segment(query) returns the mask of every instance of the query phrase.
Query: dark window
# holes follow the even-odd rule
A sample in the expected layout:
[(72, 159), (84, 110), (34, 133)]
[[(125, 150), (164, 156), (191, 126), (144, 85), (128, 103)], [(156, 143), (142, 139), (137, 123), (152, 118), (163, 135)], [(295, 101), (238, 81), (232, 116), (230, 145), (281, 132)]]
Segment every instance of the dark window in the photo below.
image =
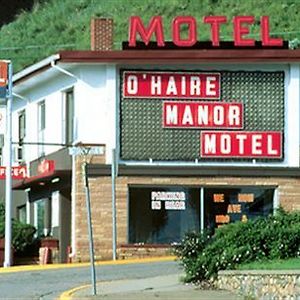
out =
[(70, 90), (65, 92), (65, 142), (68, 143), (68, 144), (73, 142), (74, 120), (73, 122), (74, 116), (74, 95), (73, 90)]
[(240, 188), (208, 188), (204, 189), (205, 225), (206, 228), (215, 228), (231, 222), (240, 221), (246, 222), (248, 219), (252, 219), (261, 216), (267, 216), (273, 213), (273, 207), (274, 189), (254, 187), (242, 187)]
[(46, 115), (45, 106), (45, 102), (44, 100), (40, 102), (39, 101), (38, 108), (38, 123), (39, 131), (41, 131), (45, 129), (46, 121)]
[(185, 233), (191, 231), (200, 231), (200, 189), (198, 188), (171, 186), (173, 187), (155, 187), (151, 188), (135, 187), (129, 188), (129, 243), (142, 243), (149, 244), (153, 243), (160, 244), (178, 242), (183, 238)]
[(17, 217), (20, 222), (25, 223), (26, 223), (26, 205), (22, 205), (22, 206), (17, 207)]
[(19, 143), (25, 142), (24, 141), (26, 133), (26, 119), (25, 110), (24, 110), (20, 112), (18, 116), (18, 133)]

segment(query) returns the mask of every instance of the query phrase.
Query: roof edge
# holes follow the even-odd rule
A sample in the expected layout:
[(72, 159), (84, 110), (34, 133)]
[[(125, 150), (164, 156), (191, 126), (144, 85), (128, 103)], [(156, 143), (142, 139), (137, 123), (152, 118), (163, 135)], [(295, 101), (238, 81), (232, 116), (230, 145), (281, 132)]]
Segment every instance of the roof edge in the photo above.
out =
[(14, 75), (13, 76), (13, 82), (16, 82), (29, 75), (41, 69), (51, 65), (51, 63), (59, 60), (60, 58), (60, 54), (54, 54), (30, 66), (25, 68)]

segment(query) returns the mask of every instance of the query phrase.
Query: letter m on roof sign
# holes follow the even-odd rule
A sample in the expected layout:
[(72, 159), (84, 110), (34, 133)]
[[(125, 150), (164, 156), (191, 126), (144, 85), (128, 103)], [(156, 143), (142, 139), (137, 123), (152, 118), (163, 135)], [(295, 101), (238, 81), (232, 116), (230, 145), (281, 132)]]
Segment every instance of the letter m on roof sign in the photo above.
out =
[(129, 40), (129, 46), (132, 47), (136, 47), (136, 36), (138, 32), (140, 36), (145, 45), (148, 45), (150, 41), (152, 35), (155, 34), (157, 43), (157, 45), (162, 47), (165, 45), (164, 40), (164, 36), (163, 29), (162, 20), (161, 16), (154, 16), (151, 18), (149, 26), (146, 29), (142, 22), (141, 18), (138, 16), (131, 16), (130, 19)]

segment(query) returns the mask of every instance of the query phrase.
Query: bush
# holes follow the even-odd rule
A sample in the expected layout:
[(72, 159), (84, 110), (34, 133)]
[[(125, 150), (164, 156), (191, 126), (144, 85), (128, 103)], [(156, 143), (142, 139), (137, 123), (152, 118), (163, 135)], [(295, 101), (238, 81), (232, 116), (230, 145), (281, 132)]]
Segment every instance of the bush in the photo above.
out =
[[(23, 252), (25, 248), (27, 248), (34, 243), (34, 235), (36, 231), (35, 227), (29, 224), (25, 224), (13, 219), (12, 222), (12, 244), (16, 252), (21, 253)], [(4, 238), (5, 234), (5, 211), (4, 204), (0, 202), (0, 238)]]
[(176, 247), (175, 252), (182, 262), (185, 269), (186, 275), (185, 280), (188, 282), (200, 282), (215, 279), (219, 270), (232, 269), (236, 269), (239, 264), (270, 259), (280, 259), (291, 258), (300, 256), (300, 212), (287, 213), (280, 209), (276, 214), (265, 218), (258, 218), (254, 220), (250, 220), (246, 223), (240, 222), (229, 224), (217, 229), (211, 238), (206, 234), (195, 233), (187, 235), (180, 245)]

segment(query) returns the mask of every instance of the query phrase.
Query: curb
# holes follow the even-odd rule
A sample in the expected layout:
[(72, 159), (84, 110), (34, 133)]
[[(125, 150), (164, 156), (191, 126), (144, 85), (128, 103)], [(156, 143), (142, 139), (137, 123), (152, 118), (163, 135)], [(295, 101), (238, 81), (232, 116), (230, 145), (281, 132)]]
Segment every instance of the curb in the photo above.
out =
[[(31, 271), (38, 271), (58, 269), (71, 268), (87, 267), (91, 265), (88, 261), (87, 263), (78, 263), (58, 264), (38, 265), (16, 266), (14, 266), (6, 268), (0, 268), (0, 274), (20, 272)], [(167, 256), (163, 257), (157, 257), (147, 258), (135, 259), (121, 260), (99, 261), (95, 263), (96, 266), (107, 265), (122, 265), (138, 263), (145, 263), (165, 261), (173, 261), (177, 258), (174, 256)]]
[(82, 289), (87, 288), (91, 286), (90, 284), (86, 285), (85, 285), (77, 287), (74, 288), (66, 291), (61, 294), (56, 300), (71, 300), (73, 296), (74, 293)]
[[(177, 258), (174, 256), (168, 256), (164, 257), (150, 258), (136, 259), (111, 261), (107, 261), (101, 262), (96, 263), (97, 266), (102, 265), (122, 265), (138, 263), (162, 262), (165, 261), (173, 261)], [(91, 287), (91, 284), (86, 284), (81, 286), (75, 287), (62, 293), (61, 295), (56, 298), (56, 300), (71, 300), (73, 296), (73, 294), (80, 290), (90, 287)], [(101, 283), (101, 281), (100, 281), (95, 284)], [(91, 264), (84, 264), (88, 266)]]

